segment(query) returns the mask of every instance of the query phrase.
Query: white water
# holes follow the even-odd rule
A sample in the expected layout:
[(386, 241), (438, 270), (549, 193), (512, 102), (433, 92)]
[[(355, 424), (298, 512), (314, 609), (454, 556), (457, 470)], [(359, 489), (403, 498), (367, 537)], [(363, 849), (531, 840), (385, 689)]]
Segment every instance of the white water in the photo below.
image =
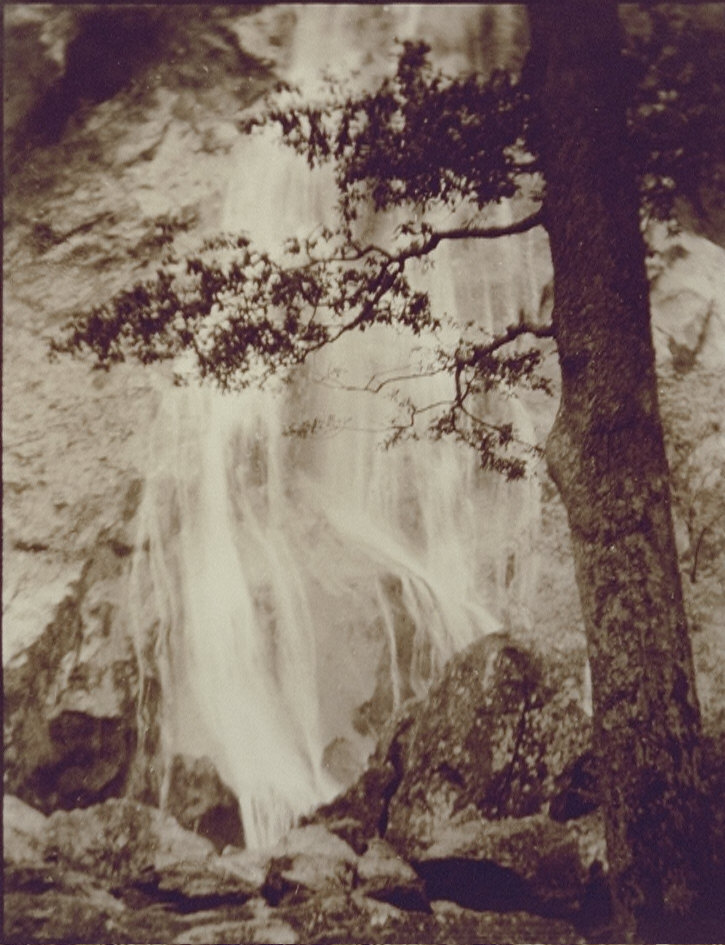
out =
[[(475, 455), (449, 442), (406, 442), (386, 451), (380, 446), (394, 411), (385, 395), (349, 390), (377, 377), (406, 372), (427, 354), (393, 329), (345, 339), (311, 365), (293, 388), (250, 390), (233, 396), (192, 388), (167, 392), (152, 440), (130, 605), (142, 649), (152, 645), (163, 691), (161, 728), (167, 757), (176, 752), (208, 755), (240, 798), (247, 845), (264, 846), (280, 835), (297, 815), (339, 791), (344, 776), (338, 754), (358, 765), (374, 742), (352, 723), (356, 708), (373, 696), (380, 660), (386, 661), (392, 704), (424, 691), (432, 675), (452, 653), (509, 620), (526, 620), (535, 582), (532, 548), (538, 519), (538, 494), (534, 481), (513, 485), (479, 471)], [(460, 40), (474, 29), (469, 10), (460, 10), (442, 30), (441, 10), (332, 7), (300, 7), (286, 74), (302, 83), (327, 62), (332, 68), (360, 67), (368, 77), (387, 63), (393, 35), (403, 36), (438, 22), (443, 57), (462, 56)], [(311, 175), (304, 161), (282, 150), (267, 136), (243, 142), (221, 226), (248, 231), (257, 243), (275, 249), (289, 235), (305, 236), (329, 214), (333, 193), (327, 174)], [(530, 237), (516, 237), (492, 247), (469, 245), (438, 249), (433, 269), (417, 277), (428, 286), (437, 309), (494, 330), (514, 321), (519, 308), (535, 312), (541, 286), (532, 263)], [(330, 415), (345, 419), (349, 428), (301, 439), (282, 435), (287, 423)], [(441, 376), (407, 382), (407, 389), (423, 404), (451, 396), (450, 379)], [(534, 437), (526, 411), (516, 399), (489, 400), (494, 417), (513, 417), (520, 435)]]

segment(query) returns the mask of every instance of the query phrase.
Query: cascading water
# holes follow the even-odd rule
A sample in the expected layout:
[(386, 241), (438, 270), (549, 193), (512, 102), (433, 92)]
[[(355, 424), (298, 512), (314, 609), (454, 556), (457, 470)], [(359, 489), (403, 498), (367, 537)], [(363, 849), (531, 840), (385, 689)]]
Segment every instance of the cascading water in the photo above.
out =
[[(412, 694), (421, 694), (444, 660), (479, 636), (499, 629), (504, 614), (524, 615), (533, 591), (532, 539), (538, 516), (534, 482), (511, 485), (478, 469), (476, 456), (449, 442), (404, 442), (388, 450), (380, 447), (391, 418), (391, 401), (362, 389), (373, 376), (380, 380), (408, 373), (427, 353), (400, 332), (381, 328), (342, 340), (308, 366), (294, 386), (224, 395), (208, 389), (172, 389), (165, 396), (152, 439), (130, 606), (141, 652), (155, 664), (162, 691), (162, 754), (208, 755), (239, 797), (247, 845), (262, 847), (280, 835), (297, 815), (333, 795), (360, 765), (373, 744), (377, 716)], [(334, 196), (330, 178), (263, 135), (242, 143), (221, 228), (247, 231), (256, 243), (279, 252), (283, 238), (307, 235), (329, 215)], [(486, 246), (439, 247), (433, 268), (416, 276), (429, 289), (436, 309), (494, 330), (514, 321), (518, 310), (536, 311), (541, 285), (531, 263), (529, 235)], [(425, 29), (430, 43), (432, 15), (442, 30), (441, 9), (336, 7), (301, 7), (286, 74), (300, 84), (315, 78), (323, 65), (360, 69), (364, 78), (391, 64), (392, 41)], [(397, 382), (423, 403), (450, 397), (450, 378), (436, 376)], [(286, 427), (304, 419), (332, 415), (345, 420), (343, 427), (303, 438), (283, 436)], [(491, 405), (516, 421), (520, 436), (533, 435), (524, 407), (511, 397)], [(461, 56), (461, 39), (447, 31), (439, 44), (443, 56)], [(475, 18), (467, 9), (454, 21), (472, 31)]]

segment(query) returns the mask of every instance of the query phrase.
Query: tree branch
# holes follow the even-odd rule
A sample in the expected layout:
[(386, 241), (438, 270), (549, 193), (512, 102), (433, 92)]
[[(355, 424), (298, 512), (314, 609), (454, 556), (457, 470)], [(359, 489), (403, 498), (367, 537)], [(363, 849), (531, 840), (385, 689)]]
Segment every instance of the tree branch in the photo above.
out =
[(543, 208), (539, 208), (536, 212), (523, 219), (506, 225), (486, 227), (464, 227), (438, 231), (432, 234), (429, 238), (416, 252), (410, 251), (410, 256), (426, 255), (434, 249), (444, 240), (487, 239), (494, 239), (507, 236), (523, 234), (540, 225), (544, 225), (544, 215)]
[(526, 334), (540, 339), (556, 337), (552, 322), (542, 325), (533, 325), (521, 319), (518, 323), (510, 324), (503, 333), (496, 336), (488, 345), (471, 345), (471, 354), (466, 357), (457, 357), (457, 363), (461, 368), (469, 366), (473, 367), (484, 358), (492, 354), (507, 344)]
[(408, 247), (396, 253), (374, 243), (361, 246), (355, 242), (351, 243), (355, 252), (336, 255), (316, 257), (312, 256), (310, 243), (306, 243), (306, 251), (310, 261), (296, 267), (289, 267), (293, 271), (302, 271), (321, 266), (337, 263), (351, 263), (360, 261), (371, 255), (380, 255), (388, 264), (405, 263), (408, 259), (421, 258), (428, 255), (441, 243), (448, 240), (493, 239), (522, 234), (544, 224), (544, 213), (542, 207), (535, 212), (522, 219), (506, 225), (483, 227), (461, 227), (431, 232), (425, 241), (419, 244), (414, 243)]
[[(543, 224), (544, 214), (540, 207), (536, 212), (523, 219), (505, 226), (453, 228), (434, 232), (420, 245), (415, 244), (396, 254), (372, 244), (359, 248), (355, 255), (314, 260), (299, 268), (303, 269), (339, 262), (354, 262), (376, 253), (385, 257), (379, 276), (379, 281), (372, 296), (367, 299), (360, 312), (350, 321), (339, 326), (334, 333), (309, 348), (304, 355), (320, 348), (370, 320), (376, 305), (392, 286), (397, 275), (401, 275), (408, 260), (426, 256), (445, 240), (482, 239), (494, 239), (505, 236), (522, 234)], [(524, 334), (529, 334), (538, 338), (553, 337), (553, 325), (537, 326), (526, 323), (522, 318), (519, 323), (510, 325), (504, 334), (499, 336), (485, 347), (475, 346), (470, 357), (462, 363), (471, 367), (479, 360)]]

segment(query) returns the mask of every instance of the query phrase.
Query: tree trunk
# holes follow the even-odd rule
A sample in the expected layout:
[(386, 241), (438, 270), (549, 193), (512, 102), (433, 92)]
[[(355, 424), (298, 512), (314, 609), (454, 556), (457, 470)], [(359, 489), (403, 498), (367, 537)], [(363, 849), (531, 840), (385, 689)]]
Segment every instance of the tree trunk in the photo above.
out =
[(546, 183), (545, 210), (555, 277), (554, 325), (562, 377), (561, 405), (547, 445), (547, 461), (568, 513), (578, 586), (584, 615), (593, 686), (595, 746), (599, 760), (612, 892), (619, 940), (682, 941), (673, 935), (696, 907), (702, 847), (698, 769), (700, 718), (672, 522), (669, 477), (659, 413), (643, 240), (640, 231), (634, 173), (629, 159), (625, 122), (625, 93), (616, 6), (600, 0), (531, 4), (532, 58), (540, 67), (539, 132)]

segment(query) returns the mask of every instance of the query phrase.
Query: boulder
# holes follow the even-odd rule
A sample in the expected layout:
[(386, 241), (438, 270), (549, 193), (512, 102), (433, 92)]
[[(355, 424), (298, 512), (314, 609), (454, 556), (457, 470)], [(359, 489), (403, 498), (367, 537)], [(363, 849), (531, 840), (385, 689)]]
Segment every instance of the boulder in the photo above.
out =
[(583, 910), (592, 911), (596, 895), (605, 893), (601, 884), (606, 858), (603, 821), (599, 813), (565, 824), (554, 822), (545, 814), (491, 821), (478, 818), (471, 811), (455, 817), (448, 825), (440, 824), (431, 843), (421, 848), (413, 862), (418, 873), (425, 879), (427, 895), (432, 899), (447, 899), (469, 908), (500, 911), (520, 910), (544, 915), (581, 918)]
[(376, 838), (371, 841), (366, 850), (357, 863), (357, 888), (368, 897), (395, 906), (400, 909), (418, 911), (429, 911), (430, 907), (426, 894), (423, 880), (413, 868), (399, 856), (393, 847), (383, 840)]
[(205, 862), (213, 856), (214, 848), (210, 841), (182, 828), (172, 816), (162, 814), (159, 810), (126, 799), (113, 799), (99, 805), (71, 811), (57, 811), (48, 818), (45, 858), (61, 863), (66, 867), (120, 886), (147, 874), (149, 870), (161, 870), (181, 862)]
[(270, 905), (277, 906), (281, 903), (290, 904), (333, 890), (339, 890), (352, 887), (355, 874), (356, 853), (348, 844), (321, 825), (311, 825), (294, 829), (273, 848), (261, 893)]
[(486, 819), (524, 817), (539, 812), (551, 798), (556, 780), (569, 762), (589, 747), (590, 721), (579, 704), (579, 679), (566, 660), (543, 659), (499, 634), (485, 637), (449, 662), (442, 679), (422, 706), (416, 708), (405, 730), (397, 737), (399, 781), (388, 805), (386, 837), (404, 852), (421, 841), (458, 812), (472, 805)]
[(193, 758), (183, 755), (174, 755), (170, 767), (169, 786), (165, 809), (177, 819), (181, 826), (209, 839), (220, 853), (227, 845), (244, 847), (244, 835), (238, 799), (233, 792), (221, 779), (216, 768), (209, 758)]
[[(570, 918), (595, 925), (610, 909), (603, 883), (606, 865), (603, 829), (598, 808), (596, 771), (589, 748), (592, 726), (582, 706), (581, 667), (562, 657), (542, 656), (500, 634), (483, 638), (450, 661), (427, 698), (408, 705), (391, 725), (366, 772), (350, 790), (312, 815), (362, 853), (361, 864), (367, 862), (381, 836), (425, 881), (425, 889), (414, 883), (410, 890), (418, 903), (444, 898), (474, 910), (523, 911)], [(386, 901), (395, 902), (385, 887), (386, 870), (378, 864), (375, 871)]]
[[(117, 537), (109, 534), (100, 537), (74, 588), (58, 607), (54, 618), (37, 640), (17, 654), (5, 668), (5, 789), (47, 813), (53, 810), (88, 806), (122, 794), (127, 788), (138, 739), (136, 706), (137, 672), (135, 655), (129, 636), (118, 627), (118, 606), (131, 548)], [(127, 513), (132, 516), (135, 499)]]
[(562, 789), (563, 771), (588, 749), (592, 725), (581, 704), (581, 671), (564, 658), (542, 657), (498, 633), (483, 638), (449, 661), (440, 680), (425, 699), (408, 705), (384, 735), (367, 771), (350, 790), (317, 811), (310, 821), (321, 821), (361, 849), (361, 837), (384, 836), (406, 858), (432, 842), (440, 827), (463, 810), (471, 809), (487, 820), (530, 816), (543, 810)]

